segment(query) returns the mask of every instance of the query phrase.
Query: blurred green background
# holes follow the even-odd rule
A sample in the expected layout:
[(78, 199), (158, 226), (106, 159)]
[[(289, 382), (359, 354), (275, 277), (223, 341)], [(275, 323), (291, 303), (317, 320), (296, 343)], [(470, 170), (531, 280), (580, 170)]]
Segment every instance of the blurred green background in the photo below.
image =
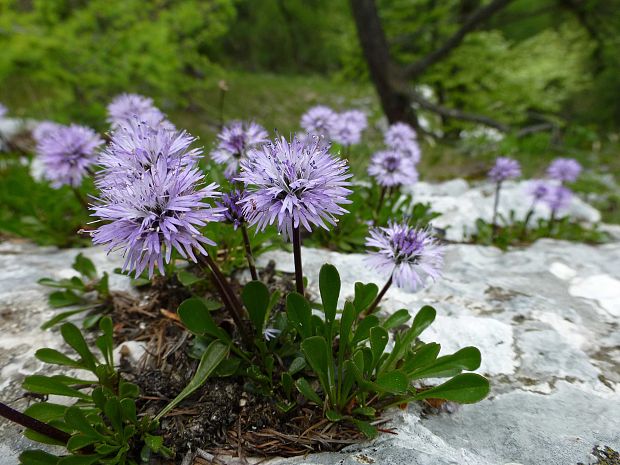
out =
[[(175, 124), (200, 137), (208, 152), (218, 128), (219, 81), (227, 81), (224, 118), (252, 119), (285, 135), (299, 129), (299, 118), (312, 104), (326, 104), (338, 110), (353, 107), (363, 109), (369, 114), (371, 128), (350, 156), (355, 173), (364, 177), (368, 156), (380, 146), (383, 115), (358, 39), (350, 2), (341, 0), (0, 0), (0, 98), (13, 116), (86, 124), (105, 132), (105, 106), (120, 92), (134, 92), (150, 96)], [(428, 130), (422, 138), (423, 161), (419, 168), (423, 180), (440, 180), (458, 176), (475, 179), (483, 177), (492, 159), (503, 154), (521, 159), (525, 176), (542, 176), (548, 161), (557, 156), (576, 157), (587, 170), (574, 188), (603, 212), (605, 221), (620, 222), (620, 165), (619, 142), (620, 104), (620, 0), (514, 0), (471, 30), (454, 50), (409, 83), (436, 103), (465, 112), (482, 114), (513, 128), (498, 141), (497, 132), (476, 124), (418, 109), (418, 116)], [(471, 14), (490, 4), (492, 0), (379, 0), (375, 1), (394, 61), (404, 66), (428, 55), (463, 26)], [(29, 207), (16, 197), (15, 191), (29, 181), (4, 166), (0, 172), (0, 202), (4, 203), (3, 215)], [(550, 128), (525, 134), (518, 131), (543, 121)]]

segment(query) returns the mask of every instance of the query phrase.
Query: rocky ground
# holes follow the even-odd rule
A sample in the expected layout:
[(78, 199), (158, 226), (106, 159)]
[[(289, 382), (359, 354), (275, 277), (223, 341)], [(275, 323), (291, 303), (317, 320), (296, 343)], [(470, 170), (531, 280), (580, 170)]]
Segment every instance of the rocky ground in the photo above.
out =
[[(620, 241), (594, 246), (542, 239), (529, 247), (502, 252), (492, 247), (457, 244), (448, 246), (443, 279), (417, 294), (390, 289), (383, 304), (384, 312), (405, 308), (415, 311), (424, 304), (432, 304), (439, 313), (435, 324), (423, 334), (425, 339), (439, 342), (447, 353), (470, 344), (480, 348), (484, 357), (480, 371), (492, 379), (491, 397), (478, 404), (459, 407), (455, 413), (427, 414), (418, 406), (392, 413), (395, 435), (388, 434), (338, 453), (319, 454), (277, 463), (320, 464), (356, 464), (493, 465), (518, 464), (573, 465), (597, 462), (591, 452), (596, 445), (620, 449)], [(60, 347), (60, 335), (37, 328), (55, 312), (46, 306), (47, 289), (35, 283), (40, 277), (71, 277), (71, 264), (78, 251), (36, 247), (27, 243), (5, 242), (0, 247), (0, 399), (21, 409), (26, 405), (19, 385), (24, 376), (41, 370), (41, 364), (31, 357), (38, 347)], [(420, 187), (417, 200), (430, 200), (445, 216), (437, 220), (466, 229), (488, 202), (485, 187), (463, 190), (459, 181), (432, 189)], [(311, 292), (317, 292), (318, 268), (327, 261), (340, 269), (344, 297), (352, 294), (354, 281), (383, 283), (383, 278), (369, 270), (362, 255), (344, 255), (328, 251), (304, 249), (304, 265)], [(0, 421), (0, 465), (14, 465), (19, 451), (28, 446), (15, 427)], [(84, 250), (100, 269), (110, 271), (120, 264), (120, 257), (106, 257), (100, 248)], [(287, 252), (273, 252), (259, 259), (261, 266), (274, 259), (279, 270), (292, 272), (293, 260)], [(596, 221), (598, 212), (579, 202), (573, 205), (585, 220)], [(128, 290), (128, 280), (115, 274), (111, 287)], [(455, 196), (472, 205), (470, 211), (458, 206)]]

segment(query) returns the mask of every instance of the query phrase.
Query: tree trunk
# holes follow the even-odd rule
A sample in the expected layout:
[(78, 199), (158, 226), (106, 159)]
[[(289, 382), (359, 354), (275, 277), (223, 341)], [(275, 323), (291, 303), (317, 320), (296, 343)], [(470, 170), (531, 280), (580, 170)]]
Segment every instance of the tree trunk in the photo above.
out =
[(359, 39), (371, 76), (380, 99), (383, 110), (390, 123), (401, 121), (407, 122), (417, 128), (417, 120), (409, 98), (402, 84), (404, 80), (401, 75), (399, 68), (392, 62), (389, 49), (374, 0), (350, 0), (351, 7)]

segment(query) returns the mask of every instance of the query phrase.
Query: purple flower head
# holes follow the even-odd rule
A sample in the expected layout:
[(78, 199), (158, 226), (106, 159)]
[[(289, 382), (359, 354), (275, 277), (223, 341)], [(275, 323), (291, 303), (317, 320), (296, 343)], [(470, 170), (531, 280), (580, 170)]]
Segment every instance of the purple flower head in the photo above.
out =
[(256, 146), (268, 142), (268, 134), (263, 127), (256, 123), (252, 122), (247, 123), (236, 121), (223, 128), (218, 137), (219, 142), (217, 148), (212, 152), (212, 157), (217, 163), (226, 165), (225, 172), (225, 176), (229, 178), (233, 177), (238, 171), (240, 161), (247, 156), (248, 150)]
[(122, 127), (113, 132), (111, 142), (100, 155), (98, 162), (102, 170), (96, 181), (96, 185), (102, 190), (115, 189), (129, 185), (135, 180), (139, 178), (163, 157), (169, 166), (183, 167), (195, 165), (202, 152), (199, 148), (190, 149), (191, 145), (196, 139), (184, 131), (171, 131), (161, 126), (154, 128), (135, 118), (125, 122)]
[(402, 144), (398, 151), (401, 152), (404, 156), (409, 158), (415, 166), (420, 161), (421, 157), (421, 151), (419, 146), (416, 140), (413, 140), (408, 143)]
[(521, 170), (519, 162), (513, 159), (506, 157), (497, 157), (495, 164), (489, 172), (488, 176), (492, 181), (497, 182), (501, 182), (505, 180), (519, 177), (521, 174)]
[(0, 104), (0, 118), (3, 118), (8, 112), (8, 108), (1, 103)]
[(544, 199), (548, 194), (550, 190), (553, 186), (548, 182), (544, 180), (535, 180), (528, 184), (527, 188), (527, 192), (536, 202)]
[(96, 150), (103, 142), (96, 132), (87, 127), (76, 125), (59, 126), (56, 130), (52, 131), (37, 144), (37, 152), (45, 168), (44, 177), (49, 180), (55, 189), (65, 185), (76, 187), (80, 186), (88, 168), (96, 162), (97, 155)]
[[(178, 159), (170, 157), (166, 146), (152, 156), (150, 165), (144, 169), (140, 176), (132, 176), (132, 181), (123, 187), (102, 191), (99, 202), (91, 207), (93, 216), (104, 222), (92, 235), (94, 244), (106, 244), (108, 252), (122, 249), (125, 259), (123, 270), (133, 272), (138, 276), (148, 267), (149, 278), (153, 275), (155, 266), (164, 274), (164, 262), (170, 263), (172, 250), (176, 249), (181, 256), (196, 261), (195, 252), (206, 254), (203, 244), (216, 245), (213, 241), (204, 236), (198, 228), (205, 226), (208, 222), (221, 220), (223, 208), (212, 207), (204, 201), (220, 195), (215, 184), (204, 186), (204, 176), (195, 164), (187, 165), (179, 164)], [(109, 185), (117, 183), (117, 172), (104, 172), (103, 177), (110, 176), (114, 177), (112, 181), (102, 180), (102, 184)]]
[(418, 174), (414, 164), (410, 158), (405, 156), (400, 152), (391, 150), (381, 151), (375, 153), (372, 158), (368, 170), (368, 174), (376, 178), (377, 183), (382, 186), (388, 187), (414, 184), (418, 179)]
[(567, 158), (556, 158), (551, 163), (547, 169), (547, 174), (550, 178), (564, 182), (574, 182), (578, 177), (582, 171), (582, 167), (575, 159)]
[(326, 136), (330, 135), (337, 116), (333, 110), (325, 106), (320, 105), (311, 108), (301, 117), (301, 127), (308, 133), (312, 135)]
[(366, 114), (360, 110), (350, 110), (342, 113), (337, 117), (347, 122), (347, 124), (351, 125), (356, 128), (360, 133), (365, 130), (368, 126), (368, 122)]
[(564, 186), (560, 185), (555, 185), (550, 187), (547, 195), (542, 199), (549, 207), (554, 214), (555, 214), (569, 207), (571, 203), (573, 195), (571, 190)]
[(391, 276), (395, 285), (406, 290), (416, 290), (424, 285), (424, 281), (427, 276), (434, 280), (439, 278), (443, 260), (444, 250), (430, 234), (428, 229), (417, 229), (408, 225), (406, 221), (399, 223), (392, 221), (385, 227), (376, 227), (371, 229), (366, 241), (366, 246), (378, 249), (369, 253), (368, 261), (374, 268)]
[(233, 224), (235, 230), (243, 224), (245, 220), (243, 214), (242, 208), (239, 203), (243, 196), (243, 193), (237, 189), (236, 189), (228, 193), (223, 193), (221, 202), (216, 202), (217, 206), (224, 209), (223, 212), (225, 221), (229, 223)]
[(341, 145), (346, 147), (349, 146), (359, 144), (361, 140), (361, 136), (362, 132), (355, 121), (342, 118), (338, 118), (334, 124), (330, 135), (331, 139)]
[(384, 141), (387, 146), (393, 149), (403, 149), (416, 140), (417, 135), (414, 129), (408, 124), (402, 122), (398, 122), (391, 125), (384, 133)]
[(290, 143), (282, 136), (258, 149), (250, 151), (248, 159), (241, 161), (241, 174), (237, 180), (244, 182), (247, 187), (246, 196), (240, 201), (246, 219), (250, 225), (256, 225), (259, 230), (264, 230), (267, 226), (277, 221), (278, 230), (286, 238), (291, 237), (293, 229), (301, 225), (308, 231), (315, 225), (328, 229), (326, 222), (335, 226), (337, 220), (336, 216), (347, 212), (340, 204), (352, 203), (346, 198), (352, 191), (345, 187), (350, 185), (347, 162), (330, 155), (328, 146), (317, 137), (313, 139), (293, 137)]
[(155, 106), (151, 98), (135, 94), (124, 93), (117, 96), (113, 100), (107, 107), (108, 116), (107, 121), (111, 124), (113, 131), (132, 121), (137, 120), (154, 128), (161, 126), (169, 130), (173, 130), (176, 128), (166, 118), (164, 114)]
[(63, 125), (49, 121), (42, 121), (36, 125), (36, 126), (32, 131), (32, 136), (35, 142), (39, 143), (46, 137), (59, 129)]

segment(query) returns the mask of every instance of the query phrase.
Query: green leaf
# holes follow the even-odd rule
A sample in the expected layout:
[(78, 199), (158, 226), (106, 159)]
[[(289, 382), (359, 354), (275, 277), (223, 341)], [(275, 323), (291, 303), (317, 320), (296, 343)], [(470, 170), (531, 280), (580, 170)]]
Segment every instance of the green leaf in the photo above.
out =
[(367, 438), (371, 439), (376, 437), (378, 433), (376, 427), (365, 421), (360, 420), (356, 419), (352, 419), (353, 422), (357, 427)]
[(384, 322), (382, 326), (387, 330), (395, 328), (402, 325), (408, 321), (412, 317), (406, 309), (401, 309), (389, 316)]
[(121, 432), (123, 428), (122, 429), (123, 421), (122, 423), (121, 407), (119, 399), (116, 397), (110, 397), (106, 402), (104, 408), (104, 412), (110, 423), (116, 432)]
[(281, 382), (282, 388), (287, 398), (290, 398), (294, 382), (292, 376), (287, 372), (283, 372), (281, 375)]
[(413, 399), (418, 400), (431, 398), (435, 398), (462, 403), (475, 403), (485, 398), (488, 394), (490, 390), (490, 386), (488, 380), (484, 377), (480, 375), (472, 373), (467, 373), (458, 375), (444, 383), (427, 390), (420, 392), (413, 396)]
[(79, 407), (74, 406), (67, 408), (64, 418), (66, 424), (74, 430), (94, 439), (101, 439), (105, 440), (104, 436), (93, 427)]
[(371, 407), (358, 407), (354, 409), (353, 408), (352, 413), (369, 417), (374, 418), (376, 414), (376, 409)]
[(329, 421), (336, 422), (340, 421), (345, 417), (342, 414), (334, 410), (328, 410), (325, 412), (325, 416)]
[(410, 373), (417, 369), (425, 367), (432, 363), (436, 360), (441, 348), (440, 344), (434, 343), (429, 343), (419, 346), (414, 352), (410, 354), (404, 362), (401, 368), (405, 373)]
[(177, 277), (179, 281), (183, 286), (187, 287), (198, 282), (204, 279), (191, 273), (185, 270), (179, 270), (177, 273)]
[(409, 373), (412, 380), (433, 377), (445, 377), (452, 376), (459, 373), (463, 370), (475, 370), (480, 367), (481, 359), (481, 355), (479, 349), (470, 346), (459, 350), (453, 354), (444, 356), (438, 358), (431, 364), (413, 371)]
[(101, 319), (104, 316), (100, 313), (96, 313), (85, 317), (82, 322), (82, 327), (85, 329), (90, 329), (94, 328)]
[(365, 340), (369, 337), (370, 331), (373, 327), (379, 327), (379, 320), (376, 315), (368, 315), (358, 323), (352, 342), (353, 345)]
[(354, 307), (351, 302), (347, 301), (344, 306), (340, 321), (340, 349), (345, 350), (349, 346), (351, 337), (351, 330), (354, 322), (356, 318), (356, 312)]
[(307, 399), (315, 403), (320, 406), (322, 406), (323, 402), (316, 392), (312, 388), (308, 382), (305, 378), (300, 378), (294, 383), (299, 392)]
[(377, 366), (387, 344), (389, 339), (389, 336), (387, 330), (380, 326), (376, 326), (370, 329), (370, 345), (372, 353), (373, 358), (372, 367)]
[(59, 308), (79, 304), (83, 302), (83, 299), (72, 291), (70, 290), (66, 290), (64, 291), (58, 291), (51, 293), (48, 297), (48, 302), (51, 307), (55, 308)]
[(84, 338), (79, 329), (73, 323), (64, 323), (61, 327), (61, 333), (64, 339), (80, 356), (85, 367), (95, 373), (97, 363)]
[(256, 336), (262, 337), (263, 331), (267, 316), (270, 300), (270, 294), (268, 288), (261, 281), (252, 281), (244, 286), (242, 293), (242, 299), (245, 306), (248, 311), (250, 319), (254, 328)]
[(147, 434), (144, 435), (144, 440), (147, 446), (153, 451), (157, 453), (162, 448), (163, 444), (163, 437), (161, 436), (157, 436), (151, 435), (147, 433)]
[(296, 328), (303, 339), (310, 337), (313, 333), (312, 328), (312, 312), (308, 302), (301, 294), (294, 292), (288, 295), (286, 303), (288, 319)]
[(331, 390), (329, 371), (330, 359), (330, 354), (327, 343), (324, 337), (320, 336), (314, 336), (306, 339), (301, 343), (301, 347), (307, 362), (318, 377), (325, 392), (329, 393)]
[(54, 326), (64, 320), (74, 315), (79, 313), (84, 312), (92, 308), (91, 306), (81, 308), (60, 313), (44, 323), (41, 327), (42, 330), (46, 330)]
[(26, 450), (20, 454), (19, 459), (21, 465), (55, 465), (58, 463), (59, 457), (40, 450)]
[(97, 273), (96, 268), (93, 262), (81, 253), (79, 253), (75, 258), (74, 262), (72, 267), (82, 275), (92, 280), (97, 277)]
[(65, 279), (55, 280), (48, 278), (42, 278), (37, 281), (38, 284), (48, 287), (74, 290), (84, 292), (86, 287), (84, 283), (81, 279), (76, 276), (69, 279)]
[(379, 290), (377, 285), (373, 283), (364, 284), (359, 282), (355, 283), (354, 299), (353, 303), (357, 314), (361, 313), (364, 310), (370, 306), (375, 299), (377, 295)]
[(106, 316), (100, 320), (99, 324), (99, 328), (102, 333), (102, 335), (96, 339), (96, 344), (104, 357), (108, 365), (112, 366), (114, 365), (113, 356), (114, 345), (113, 336), (113, 325), (112, 321), (110, 317)]
[(95, 284), (94, 288), (97, 292), (100, 298), (107, 298), (109, 295), (109, 274), (105, 271), (101, 279)]
[(325, 264), (320, 268), (319, 279), (319, 285), (322, 303), (326, 321), (329, 323), (335, 320), (337, 308), (341, 287), (341, 282), (339, 274), (336, 268), (330, 264)]
[(223, 330), (216, 325), (212, 318), (209, 310), (202, 299), (193, 297), (185, 300), (179, 307), (177, 312), (182, 322), (192, 333), (201, 335), (207, 334), (222, 340), (226, 342), (230, 342), (230, 336)]
[(24, 437), (42, 444), (53, 445), (65, 446), (66, 444), (65, 442), (54, 439), (30, 429), (26, 429), (22, 434)]
[(139, 397), (140, 391), (139, 387), (135, 384), (122, 380), (121, 380), (119, 384), (119, 396), (121, 399), (128, 398), (135, 399)]
[(27, 391), (40, 394), (51, 394), (63, 396), (79, 398), (85, 400), (90, 400), (89, 396), (60, 382), (55, 380), (52, 378), (41, 375), (30, 375), (25, 378), (22, 387)]
[(206, 350), (201, 359), (196, 372), (191, 380), (178, 396), (174, 399), (155, 417), (155, 421), (159, 420), (183, 400), (204, 384), (204, 383), (221, 362), (227, 357), (229, 350), (227, 346), (218, 341), (213, 341)]
[(399, 371), (392, 371), (381, 375), (376, 379), (375, 384), (380, 387), (382, 392), (386, 392), (394, 394), (401, 394), (407, 392), (409, 386), (409, 382), (406, 375)]
[(71, 367), (77, 368), (81, 368), (82, 366), (80, 362), (76, 361), (56, 350), (48, 348), (43, 348), (35, 351), (35, 357), (42, 362), (52, 364)]
[(83, 434), (74, 434), (69, 440), (66, 447), (70, 451), (76, 451), (85, 447), (91, 445), (97, 441), (97, 439)]
[(428, 326), (432, 324), (435, 319), (436, 315), (436, 311), (433, 307), (429, 306), (423, 306), (419, 311), (414, 318), (412, 325), (410, 337), (412, 343)]
[(60, 419), (64, 417), (65, 412), (68, 407), (64, 405), (46, 402), (41, 402), (30, 405), (23, 413), (34, 418), (42, 422), (47, 423), (52, 420)]
[(306, 366), (305, 358), (303, 357), (297, 357), (290, 364), (288, 372), (292, 375), (293, 375), (304, 369)]
[(120, 401), (121, 413), (123, 420), (128, 422), (133, 423), (137, 422), (137, 414), (135, 401), (133, 399), (125, 398)]

